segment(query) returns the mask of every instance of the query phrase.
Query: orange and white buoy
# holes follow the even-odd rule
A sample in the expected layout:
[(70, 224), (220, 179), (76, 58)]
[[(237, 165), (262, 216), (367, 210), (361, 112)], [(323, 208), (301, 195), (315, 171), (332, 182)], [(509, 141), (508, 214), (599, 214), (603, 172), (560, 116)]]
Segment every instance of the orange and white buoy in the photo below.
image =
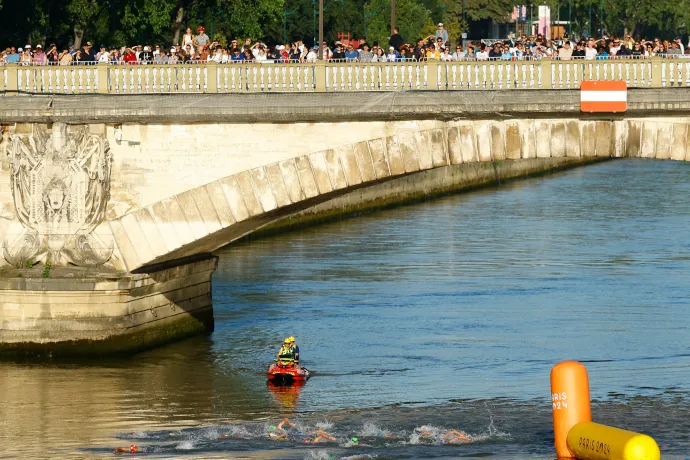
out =
[(581, 422), (591, 422), (591, 411), (588, 375), (585, 366), (576, 361), (565, 361), (555, 365), (552, 369), (550, 377), (552, 410), (556, 453), (559, 458), (576, 458), (567, 445), (567, 439), (568, 433), (572, 427)]

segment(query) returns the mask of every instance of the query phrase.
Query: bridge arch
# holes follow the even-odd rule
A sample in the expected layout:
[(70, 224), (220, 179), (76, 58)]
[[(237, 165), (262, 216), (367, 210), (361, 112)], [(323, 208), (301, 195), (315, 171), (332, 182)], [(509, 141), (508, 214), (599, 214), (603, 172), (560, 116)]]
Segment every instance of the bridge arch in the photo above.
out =
[[(683, 160), (690, 159), (688, 124), (671, 119), (587, 120), (533, 120), (439, 122), (436, 128), (419, 131), (401, 129), (394, 135), (338, 146), (255, 167), (170, 196), (112, 219), (108, 222), (124, 265), (129, 272), (145, 271), (152, 265), (212, 251), (281, 219), (345, 196), (354, 197), (348, 201), (400, 201), (416, 197), (518, 177), (610, 158), (632, 157)], [(377, 192), (365, 196), (365, 190)]]

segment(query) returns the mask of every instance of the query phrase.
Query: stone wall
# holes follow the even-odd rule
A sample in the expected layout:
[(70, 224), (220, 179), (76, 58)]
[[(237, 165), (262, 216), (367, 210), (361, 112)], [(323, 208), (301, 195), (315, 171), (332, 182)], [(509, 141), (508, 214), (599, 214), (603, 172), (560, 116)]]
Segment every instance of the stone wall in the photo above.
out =
[(5, 273), (0, 278), (0, 354), (42, 354), (47, 351), (53, 354), (103, 354), (132, 352), (213, 329), (211, 286), (211, 276), (216, 267), (217, 259), (206, 255), (176, 266), (155, 268), (147, 274), (140, 275), (88, 272), (80, 273), (72, 269), (55, 269), (49, 278), (43, 278), (39, 270), (22, 270)]

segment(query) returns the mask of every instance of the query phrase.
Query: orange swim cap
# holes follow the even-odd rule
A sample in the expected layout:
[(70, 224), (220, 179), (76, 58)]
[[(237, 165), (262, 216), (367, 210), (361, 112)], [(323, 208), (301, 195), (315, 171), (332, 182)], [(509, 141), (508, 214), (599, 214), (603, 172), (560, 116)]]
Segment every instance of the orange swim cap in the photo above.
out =
[(130, 452), (134, 453), (138, 452), (138, 447), (135, 445), (131, 445), (129, 449), (130, 449)]

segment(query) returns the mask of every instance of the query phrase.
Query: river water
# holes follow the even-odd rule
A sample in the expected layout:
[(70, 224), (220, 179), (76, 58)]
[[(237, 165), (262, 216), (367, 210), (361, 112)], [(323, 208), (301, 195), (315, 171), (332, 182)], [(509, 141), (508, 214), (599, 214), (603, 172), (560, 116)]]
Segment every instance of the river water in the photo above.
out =
[[(658, 441), (664, 458), (690, 458), (690, 294), (690, 163), (621, 160), (379, 212), (260, 240), (242, 242), (219, 252), (220, 264), (214, 278), (215, 333), (123, 359), (83, 363), (0, 363), (0, 457), (109, 457), (114, 447), (136, 444), (145, 451), (141, 457), (168, 458), (440, 458), (477, 457), (554, 459), (548, 371), (558, 361), (577, 358), (589, 368), (594, 420), (650, 434)], [(265, 370), (283, 337), (296, 335), (304, 364), (315, 372), (303, 388), (266, 386)], [(433, 437), (451, 429), (461, 430), (475, 438), (472, 444), (448, 445)], [(284, 442), (272, 440), (268, 435), (284, 416), (297, 423)], [(320, 427), (338, 439), (312, 446), (303, 440)], [(427, 438), (418, 436), (420, 429), (433, 433)]]

